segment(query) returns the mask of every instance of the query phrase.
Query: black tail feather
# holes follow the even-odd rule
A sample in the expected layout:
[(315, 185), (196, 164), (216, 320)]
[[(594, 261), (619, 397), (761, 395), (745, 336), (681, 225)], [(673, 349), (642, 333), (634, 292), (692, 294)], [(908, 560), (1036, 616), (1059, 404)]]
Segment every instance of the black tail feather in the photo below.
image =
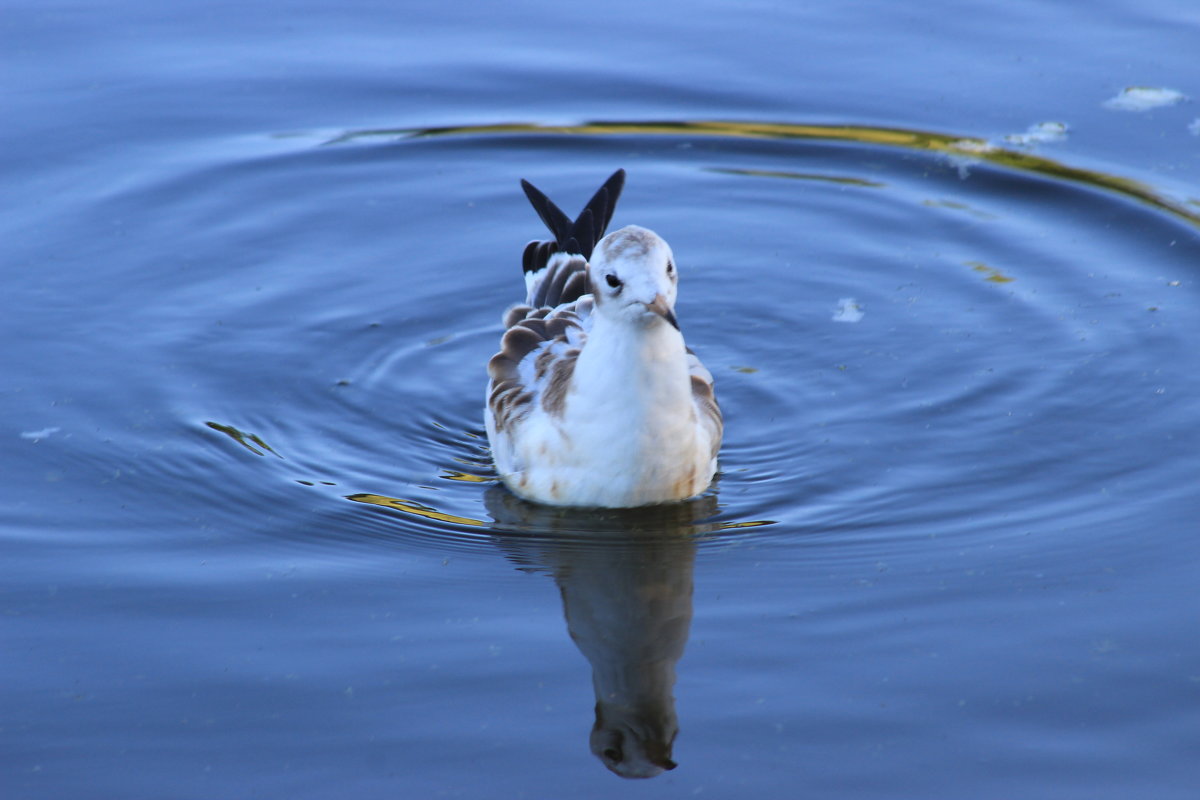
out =
[(551, 241), (535, 241), (528, 242), (523, 254), (523, 272), (536, 272), (545, 266), (549, 260), (558, 250), (557, 242)]
[[(603, 236), (613, 215), (616, 203), (623, 188), (625, 173), (623, 169), (617, 169), (597, 191), (574, 222), (543, 193), (526, 180), (521, 179), (521, 185), (532, 206), (554, 236), (558, 251), (580, 255), (589, 260), (596, 244)], [(538, 258), (528, 258), (532, 254), (527, 250), (524, 267), (527, 272), (544, 266), (545, 260)]]
[(532, 206), (546, 226), (554, 235), (557, 242), (561, 245), (565, 244), (573, 226), (570, 218), (555, 205), (547, 196), (526, 180), (522, 179), (521, 185)]

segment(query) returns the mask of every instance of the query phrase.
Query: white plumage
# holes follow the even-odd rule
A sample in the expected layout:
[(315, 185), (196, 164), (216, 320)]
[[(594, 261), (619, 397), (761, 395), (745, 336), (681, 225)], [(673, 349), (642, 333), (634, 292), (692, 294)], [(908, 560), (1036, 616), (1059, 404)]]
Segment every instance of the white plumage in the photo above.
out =
[(629, 226), (604, 236), (625, 176), (620, 169), (599, 190), (574, 223), (534, 186), (521, 182), (531, 202), (556, 239), (528, 244), (525, 251), (526, 301), (506, 311), (501, 351), (491, 359), (485, 418), (493, 456), (500, 477), (516, 495), (540, 503), (575, 506), (629, 507), (681, 500), (702, 493), (714, 476), (723, 423), (712, 389), (712, 376), (685, 345), (674, 315), (678, 276), (672, 251), (663, 239), (643, 227)]

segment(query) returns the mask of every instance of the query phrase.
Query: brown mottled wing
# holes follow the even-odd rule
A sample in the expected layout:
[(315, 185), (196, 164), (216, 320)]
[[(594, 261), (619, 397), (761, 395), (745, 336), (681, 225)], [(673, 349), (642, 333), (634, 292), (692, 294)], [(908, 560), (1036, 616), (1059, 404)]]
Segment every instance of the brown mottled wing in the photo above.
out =
[(567, 302), (538, 308), (528, 304), (514, 306), (504, 314), (505, 331), (501, 341), (501, 349), (490, 361), (488, 367), (491, 384), (488, 402), (498, 432), (505, 432), (539, 403), (550, 414), (561, 413), (568, 383), (581, 348), (586, 341), (586, 331), (591, 309), (591, 298), (587, 295), (576, 296), (586, 265), (579, 259), (563, 259), (542, 277), (552, 286), (538, 285), (531, 287), (530, 293), (553, 301), (568, 298)]
[(693, 398), (700, 424), (709, 430), (712, 443), (712, 457), (716, 457), (719, 450), (723, 434), (723, 418), (713, 388), (713, 377), (690, 348), (688, 348), (688, 362)]
[(526, 286), (526, 301), (505, 312), (501, 350), (489, 362), (488, 410), (497, 435), (504, 440), (514, 424), (539, 405), (549, 414), (560, 414), (575, 362), (586, 337), (592, 303), (587, 273), (587, 260), (610, 222), (624, 182), (625, 172), (617, 169), (596, 192), (573, 222), (549, 198), (525, 179), (520, 184), (535, 211), (553, 235), (554, 241), (531, 241), (524, 250), (522, 263)]

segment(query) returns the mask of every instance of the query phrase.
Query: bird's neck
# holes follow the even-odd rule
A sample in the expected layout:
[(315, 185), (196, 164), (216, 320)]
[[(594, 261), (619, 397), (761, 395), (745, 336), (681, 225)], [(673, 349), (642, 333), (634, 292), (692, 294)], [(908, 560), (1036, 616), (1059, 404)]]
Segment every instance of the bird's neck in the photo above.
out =
[(630, 325), (612, 321), (600, 315), (594, 323), (575, 369), (581, 393), (628, 408), (630, 401), (645, 414), (653, 416), (657, 409), (670, 414), (681, 405), (692, 404), (685, 347), (681, 333), (666, 322), (655, 319), (644, 325)]

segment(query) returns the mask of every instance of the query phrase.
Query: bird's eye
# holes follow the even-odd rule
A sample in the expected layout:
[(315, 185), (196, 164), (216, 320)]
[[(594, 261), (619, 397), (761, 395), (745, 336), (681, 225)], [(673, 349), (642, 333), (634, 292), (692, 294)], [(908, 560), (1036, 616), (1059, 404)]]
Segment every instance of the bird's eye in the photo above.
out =
[(675, 270), (673, 262), (667, 261), (666, 271), (668, 275), (673, 275)]
[(606, 281), (608, 285), (612, 288), (616, 289), (622, 287), (622, 281), (615, 276), (616, 275), (610, 273), (605, 276)]

